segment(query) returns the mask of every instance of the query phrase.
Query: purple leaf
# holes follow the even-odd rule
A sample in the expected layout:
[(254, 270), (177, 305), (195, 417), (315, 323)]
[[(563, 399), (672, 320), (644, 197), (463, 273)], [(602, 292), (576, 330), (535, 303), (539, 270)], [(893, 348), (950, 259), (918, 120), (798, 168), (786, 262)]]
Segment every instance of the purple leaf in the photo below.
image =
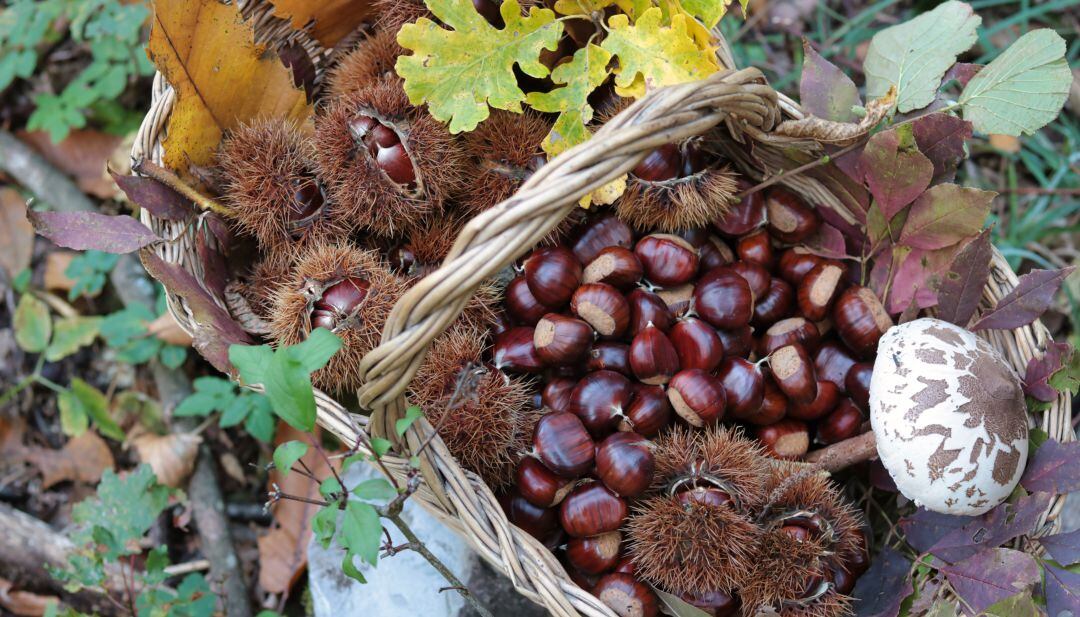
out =
[(199, 283), (193, 275), (178, 265), (166, 262), (151, 251), (145, 250), (139, 253), (144, 266), (149, 273), (163, 284), (168, 291), (186, 300), (194, 318), (196, 327), (193, 336), (193, 347), (219, 371), (232, 374), (233, 368), (228, 358), (228, 349), (231, 344), (253, 344), (254, 342), (238, 323), (234, 321), (227, 311), (216, 303), (210, 295)]
[(78, 250), (97, 250), (110, 253), (130, 253), (161, 240), (151, 230), (137, 220), (127, 215), (112, 216), (91, 212), (37, 212), (27, 209), (27, 216), (37, 232), (62, 247)]
[(909, 574), (912, 564), (910, 560), (891, 547), (885, 546), (872, 562), (871, 567), (858, 581), (852, 595), (860, 601), (856, 605), (858, 617), (895, 617), (899, 612), (900, 606), (904, 599), (912, 593), (913, 589)]
[(948, 321), (961, 327), (966, 327), (978, 306), (989, 275), (989, 266), (992, 255), (992, 248), (989, 235), (991, 229), (987, 228), (961, 250), (956, 256), (949, 271), (942, 277), (938, 292), (938, 318)]
[(921, 553), (926, 552), (943, 538), (955, 530), (963, 527), (973, 521), (975, 517), (950, 515), (930, 511), (920, 507), (913, 515), (901, 518), (899, 524), (904, 533), (905, 540), (917, 551)]
[(1047, 493), (1035, 493), (1020, 498), (1015, 504), (1003, 503), (960, 528), (952, 531), (935, 543), (930, 552), (947, 562), (954, 563), (968, 558), (985, 548), (1000, 546), (1017, 537), (1032, 532), (1040, 517), (1046, 511), (1052, 496)]
[(938, 300), (938, 288), (957, 252), (961, 249), (963, 245), (953, 245), (938, 250), (928, 251), (901, 246), (893, 246), (894, 257), (900, 260), (894, 264), (893, 280), (886, 305), (887, 310), (894, 315), (908, 308), (914, 298), (918, 308), (927, 308), (935, 305)]
[(188, 219), (194, 214), (195, 210), (191, 201), (166, 185), (152, 178), (132, 175), (122, 175), (109, 171), (112, 177), (118, 186), (134, 204), (148, 211), (155, 216), (162, 219), (173, 221), (179, 221)]
[(1016, 288), (999, 301), (993, 310), (981, 318), (971, 329), (975, 330), (988, 329), (1011, 329), (1028, 325), (1040, 317), (1051, 305), (1055, 295), (1065, 280), (1076, 267), (1071, 266), (1058, 270), (1043, 270), (1035, 269), (1020, 277)]
[(1005, 548), (989, 548), (955, 564), (944, 564), (938, 569), (943, 573), (958, 595), (978, 614), (997, 602), (1022, 592), (1039, 580), (1039, 568), (1033, 557), (1027, 553)]
[(817, 117), (839, 122), (857, 122), (858, 118), (852, 108), (862, 104), (857, 87), (850, 78), (837, 67), (817, 53), (804, 37), (803, 41), (804, 57), (803, 69), (800, 85), (800, 103), (805, 110)]
[(955, 116), (942, 113), (934, 113), (915, 120), (912, 124), (913, 133), (919, 149), (932, 163), (934, 168), (932, 183), (939, 183), (952, 180), (959, 162), (965, 158), (964, 142), (972, 136), (972, 124)]
[(313, 99), (316, 75), (316, 69), (310, 56), (299, 42), (294, 41), (279, 50), (279, 56), (283, 65), (290, 70), (295, 87), (304, 87), (307, 103), (311, 103)]
[(1070, 344), (1062, 342), (1051, 342), (1046, 351), (1041, 357), (1034, 357), (1029, 360), (1024, 377), (1024, 390), (1027, 395), (1044, 402), (1053, 402), (1060, 392), (1048, 383), (1050, 377), (1068, 363), (1074, 350)]
[(909, 126), (906, 132), (893, 129), (874, 134), (867, 142), (858, 163), (858, 169), (886, 220), (890, 219), (927, 189), (934, 171), (933, 163), (916, 148)]
[(987, 218), (995, 192), (963, 187), (952, 184), (940, 184), (929, 188), (912, 203), (908, 216), (900, 235), (900, 243), (913, 248), (932, 250), (954, 245), (973, 237), (980, 233)]
[(1080, 529), (1065, 533), (1059, 533), (1054, 535), (1038, 538), (1038, 542), (1043, 545), (1056, 562), (1063, 565), (1068, 566), (1080, 562)]
[(228, 269), (224, 256), (208, 238), (212, 233), (211, 228), (205, 227), (196, 234), (195, 243), (196, 253), (203, 268), (203, 281), (208, 290), (218, 297), (224, 297), (224, 292), (228, 279)]
[(1060, 617), (1068, 615), (1080, 615), (1080, 575), (1049, 564), (1044, 564), (1045, 578), (1045, 590), (1047, 614), (1054, 617)]
[(948, 69), (944, 75), (941, 83), (946, 85), (949, 81), (956, 80), (961, 88), (965, 88), (967, 84), (984, 66), (980, 64), (958, 62)]
[(1080, 458), (1080, 442), (1075, 441), (1063, 444), (1055, 440), (1048, 440), (1040, 446), (1028, 463), (1020, 482), (1023, 487), (1031, 492), (1046, 492), (1054, 494), (1062, 494), (1080, 490), (1080, 467), (1077, 463)]
[(850, 257), (847, 253), (844, 236), (842, 232), (828, 223), (822, 223), (814, 234), (805, 240), (805, 246), (810, 253), (827, 258), (838, 259), (845, 259)]

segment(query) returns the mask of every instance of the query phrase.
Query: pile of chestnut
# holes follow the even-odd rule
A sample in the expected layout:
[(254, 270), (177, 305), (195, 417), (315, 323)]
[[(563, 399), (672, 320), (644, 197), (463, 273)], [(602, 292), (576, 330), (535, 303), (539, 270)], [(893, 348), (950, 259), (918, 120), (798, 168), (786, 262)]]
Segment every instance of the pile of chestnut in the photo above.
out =
[(510, 520), (553, 548), (565, 544), (565, 559), (575, 580), (601, 598), (643, 593), (648, 587), (633, 578), (633, 561), (625, 554), (619, 531), (634, 499), (651, 487), (655, 464), (648, 440), (672, 422), (701, 427), (720, 422), (743, 424), (772, 457), (795, 460), (805, 455), (813, 443), (830, 444), (862, 433), (876, 344), (893, 322), (873, 292), (856, 284), (858, 273), (850, 264), (814, 255), (801, 244), (816, 233), (821, 223), (816, 212), (787, 190), (777, 188), (748, 195), (710, 229), (638, 235), (612, 214), (599, 215), (587, 222), (567, 245), (538, 248), (525, 258), (505, 294), (506, 321), (496, 327), (492, 362), (504, 371), (542, 375), (540, 402), (546, 412), (536, 425), (532, 453), (521, 461), (507, 509)]

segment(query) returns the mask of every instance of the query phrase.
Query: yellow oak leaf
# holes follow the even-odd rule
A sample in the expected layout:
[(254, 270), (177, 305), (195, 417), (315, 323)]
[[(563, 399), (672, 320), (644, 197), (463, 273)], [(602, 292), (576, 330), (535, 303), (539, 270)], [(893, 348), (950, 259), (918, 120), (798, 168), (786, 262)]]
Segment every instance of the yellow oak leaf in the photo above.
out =
[(489, 115), (489, 106), (519, 113), (526, 94), (519, 87), (513, 69), (516, 64), (524, 73), (537, 78), (547, 77), (549, 70), (540, 60), (542, 50), (556, 50), (564, 25), (556, 19), (552, 10), (533, 7), (524, 17), (517, 0), (506, 0), (500, 8), (505, 27), (500, 29), (493, 26), (477, 12), (471, 0), (426, 0), (427, 7), (449, 30), (427, 18), (420, 18), (416, 23), (404, 25), (398, 35), (398, 44), (415, 53), (398, 57), (395, 69), (404, 80), (404, 89), (414, 106), (426, 103), (433, 117), (449, 124), (450, 132), (471, 131)]
[(224, 132), (246, 121), (261, 117), (287, 118), (302, 122), (312, 113), (303, 91), (294, 87), (291, 74), (266, 46), (255, 44), (251, 25), (242, 20), (235, 4), (225, 4), (215, 0), (157, 0), (154, 4), (154, 17), (147, 51), (148, 55), (176, 91), (176, 100), (167, 123), (164, 162), (171, 169), (184, 170), (190, 165), (205, 166), (212, 164), (216, 148)]
[(370, 2), (358, 2), (354, 0), (323, 0), (316, 2), (309, 0), (269, 0), (274, 8), (274, 16), (289, 20), (294, 29), (305, 29), (310, 23), (310, 33), (324, 48), (331, 48), (357, 28), (371, 13)]
[(556, 12), (563, 15), (588, 15), (601, 12), (609, 6), (615, 5), (634, 20), (652, 6), (651, 0), (557, 0), (553, 7)]
[(626, 15), (618, 14), (609, 18), (610, 31), (601, 46), (618, 58), (619, 66), (614, 70), (616, 91), (620, 96), (639, 98), (647, 92), (663, 86), (699, 80), (717, 71), (719, 67), (713, 53), (702, 49), (696, 42), (689, 29), (689, 20), (685, 14), (672, 14), (670, 27), (662, 24), (663, 13), (659, 7), (648, 10), (632, 25)]
[(585, 48), (579, 49), (570, 61), (555, 68), (551, 76), (553, 82), (562, 86), (548, 92), (532, 92), (527, 94), (526, 101), (530, 106), (539, 111), (559, 114), (551, 131), (541, 145), (550, 158), (588, 139), (592, 135), (587, 126), (593, 117), (594, 110), (588, 102), (588, 95), (604, 82), (609, 73), (608, 65), (612, 57), (608, 51), (594, 44), (588, 44)]

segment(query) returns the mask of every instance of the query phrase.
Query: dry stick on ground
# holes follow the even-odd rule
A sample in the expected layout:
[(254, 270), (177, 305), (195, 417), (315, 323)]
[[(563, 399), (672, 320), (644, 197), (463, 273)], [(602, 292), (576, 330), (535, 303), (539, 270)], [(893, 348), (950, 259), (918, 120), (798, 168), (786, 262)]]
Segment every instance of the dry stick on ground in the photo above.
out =
[[(233, 543), (212, 456), (208, 447), (203, 445), (200, 449), (188, 489), (203, 553), (211, 563), (210, 580), (221, 584), (227, 617), (251, 617), (250, 595)], [(39, 199), (59, 211), (96, 211), (96, 205), (80, 191), (70, 179), (7, 131), (0, 131), (0, 167)], [(125, 305), (141, 304), (153, 309), (155, 302), (155, 289), (135, 255), (122, 255), (110, 276), (112, 285)], [(192, 392), (190, 381), (185, 375), (154, 362), (151, 367), (163, 406), (174, 407)], [(193, 430), (196, 420), (184, 418), (173, 423), (179, 430)]]

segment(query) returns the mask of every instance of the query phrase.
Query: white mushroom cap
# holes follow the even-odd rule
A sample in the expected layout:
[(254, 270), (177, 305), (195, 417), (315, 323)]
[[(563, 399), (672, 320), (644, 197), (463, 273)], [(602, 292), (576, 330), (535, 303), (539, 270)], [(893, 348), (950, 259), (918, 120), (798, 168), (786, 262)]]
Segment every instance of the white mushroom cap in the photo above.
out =
[(870, 388), (870, 416), (880, 458), (903, 495), (930, 510), (950, 514), (977, 515), (988, 511), (1009, 497), (1024, 470), (1028, 451), (1028, 417), (1021, 383), (1015, 372), (989, 343), (965, 329), (937, 319), (923, 318), (890, 328), (880, 340)]

